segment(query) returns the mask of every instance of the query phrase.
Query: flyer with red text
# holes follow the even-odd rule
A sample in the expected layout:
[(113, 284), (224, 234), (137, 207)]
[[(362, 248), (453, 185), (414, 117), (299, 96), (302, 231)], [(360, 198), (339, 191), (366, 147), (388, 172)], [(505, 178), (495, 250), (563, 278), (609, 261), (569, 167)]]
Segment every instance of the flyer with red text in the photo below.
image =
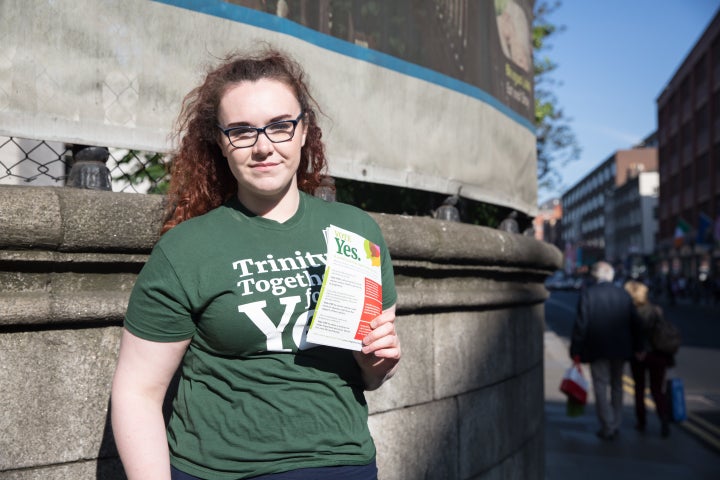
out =
[(359, 351), (364, 337), (370, 330), (370, 322), (382, 312), (381, 256), (379, 246), (359, 235), (330, 224), (324, 231), (327, 247), (327, 255), (326, 268), (319, 297), (307, 335), (307, 342)]

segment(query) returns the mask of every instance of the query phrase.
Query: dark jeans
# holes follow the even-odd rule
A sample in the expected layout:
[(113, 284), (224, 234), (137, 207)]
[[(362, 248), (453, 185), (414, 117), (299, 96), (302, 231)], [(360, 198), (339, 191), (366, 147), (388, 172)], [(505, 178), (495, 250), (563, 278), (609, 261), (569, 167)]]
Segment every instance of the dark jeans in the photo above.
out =
[(645, 392), (646, 376), (649, 376), (650, 389), (653, 400), (655, 404), (657, 413), (661, 423), (666, 423), (669, 419), (669, 412), (667, 396), (665, 389), (665, 378), (668, 365), (667, 359), (661, 354), (654, 352), (648, 352), (642, 362), (633, 358), (630, 363), (633, 379), (635, 384), (634, 388), (635, 398), (635, 412), (638, 425), (645, 426), (646, 422)]
[[(339, 479), (348, 480), (377, 480), (377, 469), (375, 459), (369, 465), (353, 466), (323, 467), (299, 469), (281, 473), (264, 475), (253, 477), (247, 480), (335, 480)], [(195, 477), (185, 473), (171, 466), (171, 480), (203, 480), (199, 477)]]

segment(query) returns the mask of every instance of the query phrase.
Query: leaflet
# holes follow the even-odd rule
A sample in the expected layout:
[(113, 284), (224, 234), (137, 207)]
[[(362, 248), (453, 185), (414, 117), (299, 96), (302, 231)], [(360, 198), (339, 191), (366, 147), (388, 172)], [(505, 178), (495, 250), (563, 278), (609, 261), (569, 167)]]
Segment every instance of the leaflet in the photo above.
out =
[(331, 225), (323, 231), (327, 246), (326, 268), (318, 300), (307, 335), (307, 342), (359, 351), (362, 346), (362, 339), (371, 331), (370, 322), (382, 312), (382, 303), (381, 260), (379, 246), (359, 235), (335, 226)]

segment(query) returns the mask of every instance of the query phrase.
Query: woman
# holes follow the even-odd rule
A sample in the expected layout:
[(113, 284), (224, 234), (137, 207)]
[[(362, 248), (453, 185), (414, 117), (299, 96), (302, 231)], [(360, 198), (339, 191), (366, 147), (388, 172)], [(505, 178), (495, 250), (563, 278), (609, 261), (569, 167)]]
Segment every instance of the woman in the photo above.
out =
[[(362, 391), (376, 389), (395, 373), (402, 353), (394, 324), (396, 295), (390, 258), (379, 227), (367, 214), (351, 206), (326, 202), (309, 195), (319, 183), (326, 165), (315, 101), (310, 95), (300, 66), (279, 52), (267, 51), (255, 56), (232, 55), (208, 73), (203, 83), (186, 96), (176, 129), (181, 141), (173, 163), (169, 209), (162, 236), (137, 280), (128, 307), (112, 391), (112, 423), (118, 450), (129, 479), (271, 479), (376, 478), (375, 449), (367, 427), (367, 408)], [(311, 345), (305, 341), (306, 325), (313, 312), (324, 269), (325, 243), (322, 230), (331, 224), (352, 231), (381, 246), (383, 313), (375, 318), (359, 352)], [(162, 413), (163, 399), (176, 370), (179, 374), (178, 390), (166, 429)]]
[(652, 330), (656, 323), (662, 316), (662, 310), (648, 300), (648, 287), (639, 281), (631, 280), (625, 284), (625, 288), (632, 298), (641, 321), (643, 329), (643, 352), (632, 358), (630, 363), (634, 382), (636, 422), (635, 428), (641, 432), (645, 432), (646, 424), (645, 391), (646, 372), (650, 381), (650, 389), (661, 424), (661, 435), (666, 438), (669, 434), (669, 420), (670, 414), (668, 402), (664, 387), (667, 368), (675, 364), (672, 355), (655, 350), (650, 341)]

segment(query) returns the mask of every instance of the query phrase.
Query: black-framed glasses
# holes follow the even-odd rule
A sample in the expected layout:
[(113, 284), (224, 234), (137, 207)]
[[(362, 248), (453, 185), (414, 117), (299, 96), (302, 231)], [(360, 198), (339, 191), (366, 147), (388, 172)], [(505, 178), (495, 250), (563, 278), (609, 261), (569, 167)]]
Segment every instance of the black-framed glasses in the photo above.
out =
[(284, 120), (271, 123), (263, 127), (242, 126), (238, 127), (232, 127), (226, 129), (219, 125), (217, 126), (227, 137), (231, 145), (236, 148), (246, 148), (254, 146), (257, 142), (260, 133), (263, 133), (272, 143), (282, 143), (292, 140), (297, 126), (305, 112), (301, 112), (297, 118), (293, 120)]

